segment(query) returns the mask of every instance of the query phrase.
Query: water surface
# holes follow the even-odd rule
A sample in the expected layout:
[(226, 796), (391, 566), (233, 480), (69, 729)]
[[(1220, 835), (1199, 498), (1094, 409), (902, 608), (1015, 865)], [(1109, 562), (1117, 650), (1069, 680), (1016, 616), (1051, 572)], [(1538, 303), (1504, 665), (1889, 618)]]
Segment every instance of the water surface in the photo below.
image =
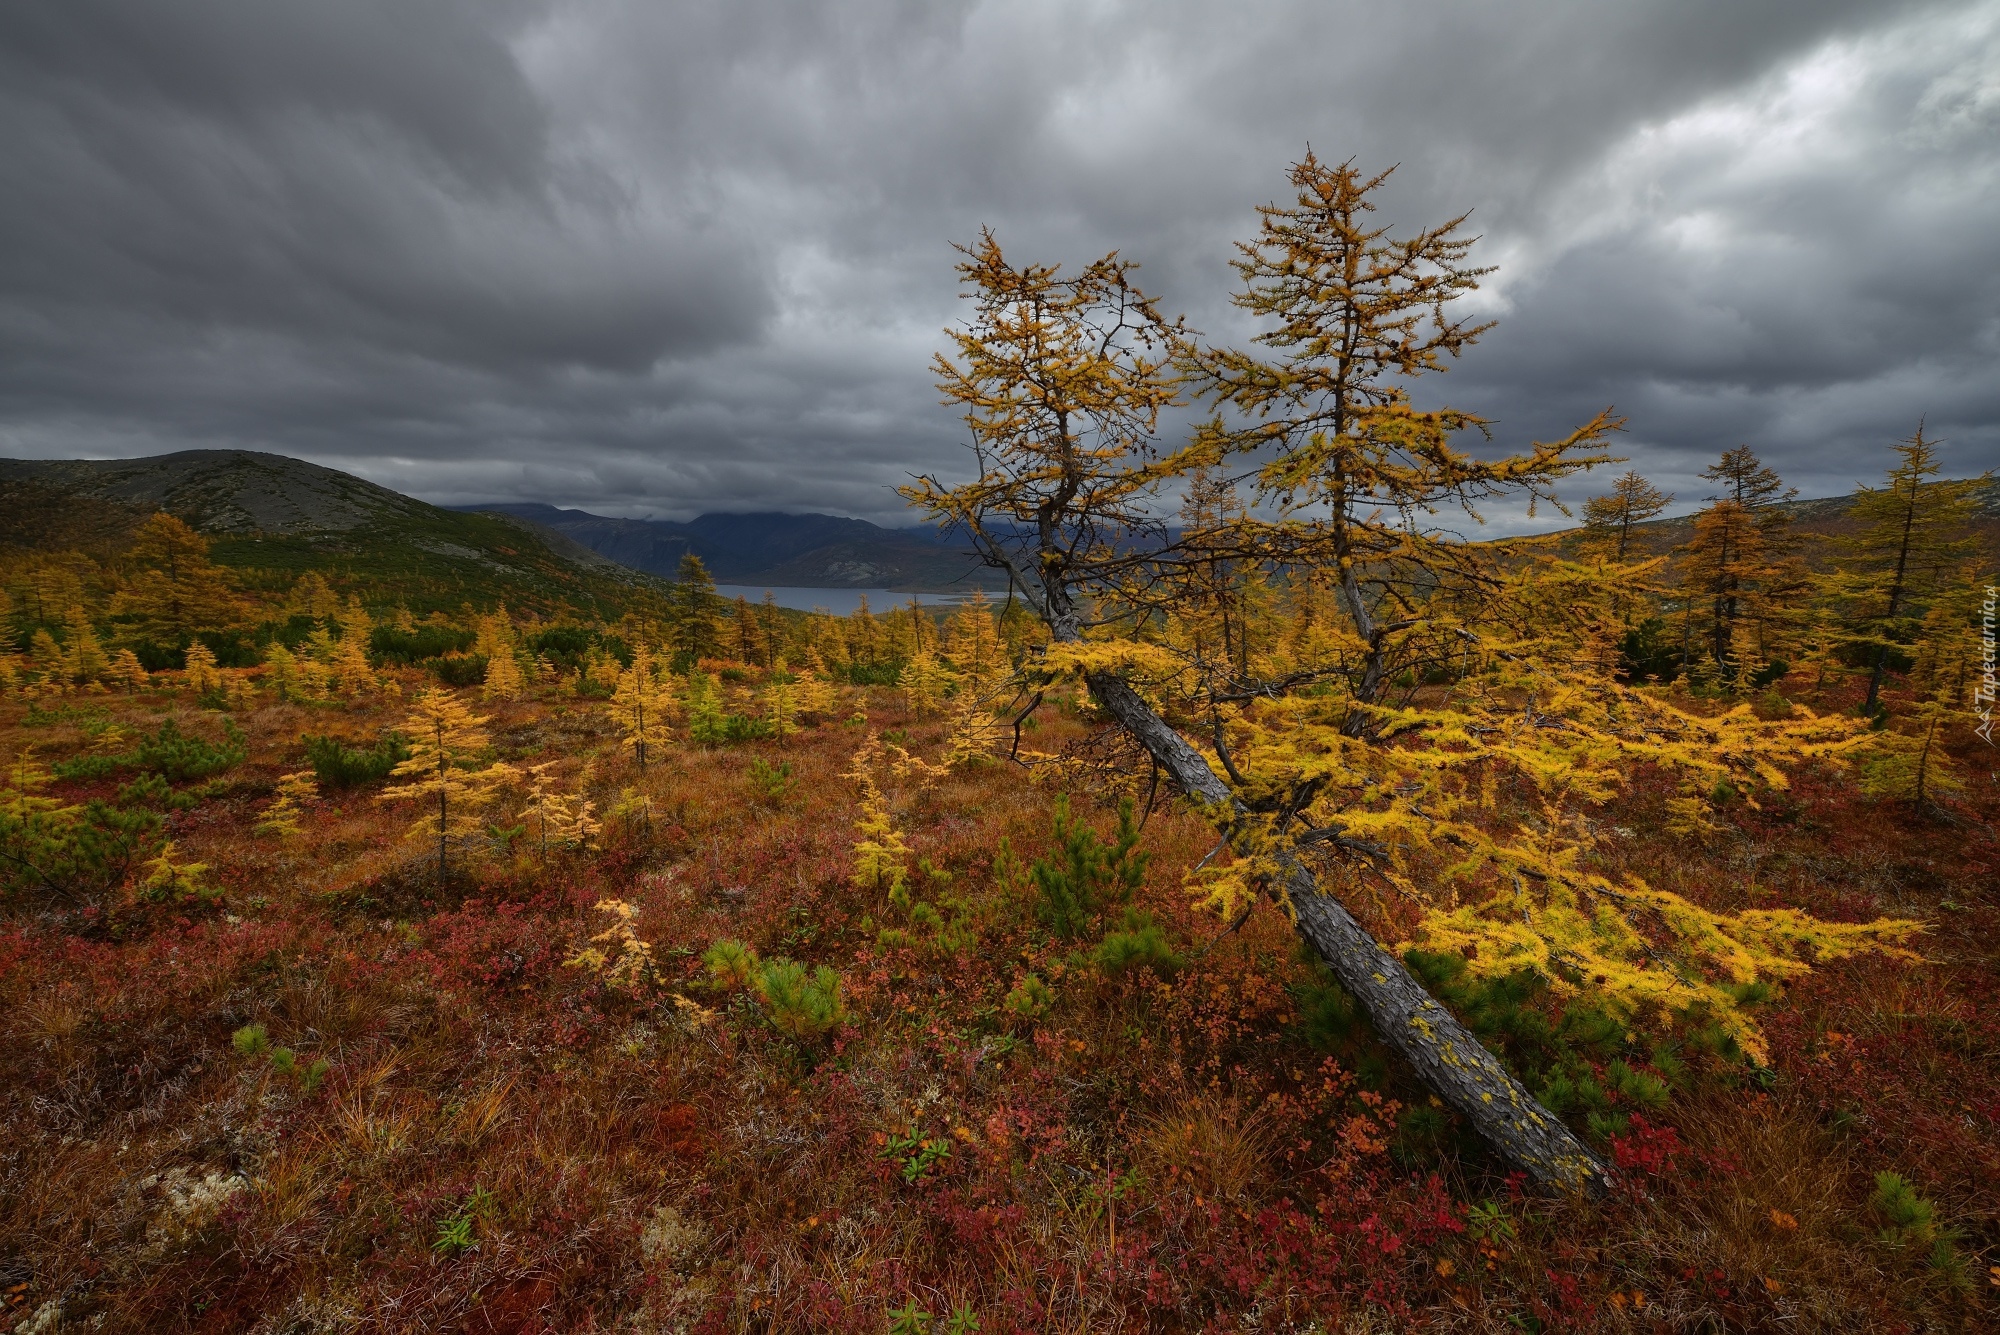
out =
[[(871, 610), (878, 613), (891, 607), (906, 606), (915, 598), (923, 607), (951, 608), (970, 598), (972, 593), (913, 593), (873, 589), (790, 587), (717, 584), (717, 593), (728, 601), (741, 595), (753, 604), (760, 604), (766, 592), (770, 592), (779, 606), (803, 611), (822, 610), (845, 617), (858, 609), (860, 600), (865, 597)], [(997, 603), (1005, 598), (988, 593), (988, 597)]]

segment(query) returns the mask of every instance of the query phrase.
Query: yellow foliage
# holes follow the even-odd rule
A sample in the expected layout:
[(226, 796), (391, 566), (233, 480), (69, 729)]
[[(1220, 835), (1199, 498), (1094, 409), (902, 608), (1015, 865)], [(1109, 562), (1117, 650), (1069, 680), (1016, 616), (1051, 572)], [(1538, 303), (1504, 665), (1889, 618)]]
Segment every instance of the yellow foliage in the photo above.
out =
[(596, 819), (594, 802), (585, 798), (584, 789), (589, 779), (589, 765), (580, 773), (575, 790), (567, 790), (556, 783), (554, 772), (563, 762), (549, 761), (528, 767), (528, 803), (517, 815), (533, 822), (538, 845), (544, 861), (550, 844), (562, 849), (584, 849), (601, 832), (601, 823)]
[(657, 744), (666, 737), (669, 723), (680, 711), (680, 702), (670, 683), (662, 678), (661, 665), (652, 650), (642, 645), (634, 648), (632, 664), (617, 675), (611, 702), (612, 713), (623, 733), (623, 744), (631, 750), (641, 770), (645, 769)]
[(318, 798), (317, 782), (310, 771), (299, 771), (282, 776), (277, 783), (278, 795), (254, 826), (255, 833), (274, 835), (284, 839), (295, 838), (302, 833), (298, 824), (305, 804)]
[(202, 695), (221, 690), (225, 682), (214, 655), (207, 645), (196, 640), (186, 650), (183, 683), (193, 694)]
[(503, 605), (492, 614), (478, 619), (474, 653), (486, 658), (486, 671), (481, 693), (486, 699), (509, 700), (517, 698), (525, 688), (526, 678), (520, 663), (518, 645), (512, 624)]
[(1871, 797), (1921, 804), (1962, 791), (1963, 785), (1941, 743), (1940, 730), (1952, 713), (1941, 702), (1931, 701), (1922, 706), (1917, 716), (1922, 730), (1912, 735), (1888, 731), (1870, 736), (1861, 769), (1861, 787)]
[(946, 655), (961, 684), (961, 692), (984, 699), (998, 690), (1010, 672), (1006, 646), (1002, 640), (987, 597), (982, 589), (960, 606), (949, 619), (946, 629)]
[(177, 518), (159, 512), (139, 527), (127, 556), (139, 569), (111, 601), (111, 614), (125, 621), (133, 637), (162, 645), (182, 643), (198, 632), (222, 629), (235, 623), (243, 608), (230, 588), (227, 573), (208, 559), (209, 542)]
[(419, 694), (403, 726), (412, 753), (391, 772), (410, 781), (384, 790), (377, 800), (422, 802), (429, 810), (407, 831), (410, 838), (436, 837), (442, 877), (449, 840), (480, 832), (479, 813), (495, 799), (498, 787), (518, 773), (505, 763), (479, 764), (490, 743), (483, 728), (486, 718), (473, 716), (461, 700), (444, 687), (432, 685)]
[(203, 863), (178, 863), (174, 861), (175, 844), (169, 839), (157, 856), (145, 863), (147, 874), (139, 886), (142, 898), (162, 900), (205, 898), (213, 892), (201, 883), (200, 877), (209, 867)]
[[(1785, 789), (1790, 768), (1812, 759), (1841, 765), (1871, 743), (1862, 722), (1795, 707), (1783, 718), (1760, 718), (1747, 702), (1708, 713), (1668, 693), (1625, 686), (1613, 676), (1598, 635), (1614, 592), (1592, 593), (1556, 558), (1535, 558), (1508, 576), (1478, 630), (1455, 624), (1466, 673), (1445, 690), (1364, 704), (1346, 692), (1284, 694), (1216, 708), (1215, 717), (1243, 782), (1235, 790), (1257, 811), (1294, 810), (1287, 824), (1267, 814), (1219, 814), (1235, 857), (1190, 879), (1190, 891), (1206, 906), (1227, 915), (1279, 885), (1275, 856), (1311, 828), (1335, 832), (1387, 888), (1425, 907), (1416, 939), (1428, 948), (1465, 951), (1478, 974), (1534, 969), (1559, 990), (1585, 990), (1622, 1017), (1701, 1004), (1754, 1056), (1763, 1052), (1754, 1024), (1728, 990), (1734, 984), (1790, 977), (1821, 961), (1872, 949), (1894, 953), (1921, 925), (1898, 920), (1858, 924), (1824, 923), (1792, 910), (1718, 914), (1629, 878), (1614, 883), (1593, 868), (1596, 845), (1584, 812), (1620, 795), (1634, 771), (1648, 767), (1680, 778), (1683, 794), (1665, 803), (1670, 831), (1704, 837), (1717, 829), (1703, 794), (1724, 784), (1753, 807), (1760, 793)], [(1501, 791), (1532, 798), (1534, 818), (1509, 817)]]
[(1043, 654), (1038, 666), (1057, 680), (1079, 681), (1091, 673), (1107, 673), (1127, 678), (1136, 689), (1146, 685), (1158, 686), (1181, 679), (1189, 672), (1190, 663), (1162, 644), (1120, 638), (1050, 644)]
[(607, 985), (635, 995), (651, 983), (656, 975), (651, 945), (639, 937), (633, 922), (637, 910), (628, 902), (605, 897), (595, 905), (596, 910), (614, 915), (612, 925), (591, 938), (591, 944), (564, 961), (565, 967), (587, 970)]
[(987, 762), (1006, 735), (1004, 730), (984, 703), (968, 689), (958, 697), (953, 711), (951, 731), (946, 743), (942, 758), (946, 769)]
[[(342, 694), (357, 698), (379, 692), (381, 684), (367, 658), (367, 633), (365, 629), (350, 628), (333, 644), (326, 665), (329, 674), (328, 685)], [(359, 610), (356, 603), (353, 610)]]
[(949, 667), (927, 648), (920, 648), (904, 665), (899, 678), (911, 714), (919, 719), (942, 709), (945, 696), (953, 683), (953, 675)]
[(107, 683), (129, 692), (145, 688), (149, 681), (149, 675), (133, 651), (126, 647), (118, 651), (112, 658), (106, 674)]
[(65, 636), (61, 670), (68, 680), (78, 685), (99, 681), (111, 664), (88, 617), (81, 606), (71, 606), (65, 617)]
[(798, 716), (800, 712), (798, 684), (781, 680), (775, 677), (763, 689), (766, 722), (772, 736), (781, 741), (799, 731)]
[[(1808, 972), (1812, 964), (1870, 951), (1917, 959), (1903, 944), (1925, 927), (1916, 921), (1886, 919), (1863, 923), (1830, 923), (1792, 909), (1750, 910), (1735, 915), (1712, 912), (1630, 876), (1618, 884), (1570, 866), (1565, 875), (1543, 877), (1532, 894), (1519, 874), (1508, 879), (1509, 890), (1483, 903), (1425, 915), (1415, 939), (1427, 948), (1459, 952), (1476, 976), (1499, 977), (1527, 968), (1548, 981), (1557, 994), (1589, 993), (1594, 1003), (1629, 1024), (1653, 1009), (1668, 1013), (1701, 1007), (1759, 1063), (1769, 1056), (1756, 1025), (1729, 986), (1780, 980)], [(1641, 922), (1654, 926), (1659, 942), (1640, 929)]]
[(795, 689), (798, 714), (815, 722), (831, 719), (838, 710), (839, 700), (837, 689), (824, 676), (823, 671), (807, 668), (800, 671)]
[(844, 777), (854, 778), (861, 790), (862, 816), (854, 825), (860, 837), (854, 845), (855, 867), (850, 879), (857, 887), (877, 890), (892, 896), (905, 886), (911, 849), (896, 828), (885, 797), (873, 773), (883, 751), (879, 739), (872, 731)]

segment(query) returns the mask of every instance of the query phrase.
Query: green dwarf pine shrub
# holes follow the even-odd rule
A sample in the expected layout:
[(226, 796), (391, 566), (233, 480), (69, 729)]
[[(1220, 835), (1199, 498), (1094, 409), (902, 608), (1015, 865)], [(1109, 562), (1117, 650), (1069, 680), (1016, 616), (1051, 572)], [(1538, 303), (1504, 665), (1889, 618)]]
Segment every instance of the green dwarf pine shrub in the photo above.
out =
[(782, 761), (773, 766), (760, 758), (753, 758), (748, 769), (748, 779), (753, 790), (763, 799), (775, 805), (781, 803), (791, 792), (796, 785), (790, 761)]
[(755, 952), (743, 943), (732, 939), (724, 939), (713, 943), (703, 955), (703, 963), (711, 984), (724, 990), (741, 991), (752, 988), (759, 974), (759, 962)]
[(818, 1040), (844, 1024), (847, 1018), (841, 994), (841, 980), (837, 971), (823, 965), (809, 973), (805, 966), (788, 959), (778, 958), (764, 962), (757, 979), (757, 989), (765, 1005), (769, 1022), (778, 1031), (801, 1042)]
[(50, 774), (25, 757), (12, 766), (0, 788), (0, 893), (44, 888), (76, 901), (107, 892), (121, 882), (138, 856), (150, 846), (164, 821), (151, 810), (116, 807), (97, 798), (79, 806), (43, 796), (39, 790), (50, 782)]
[(1870, 1198), (1870, 1206), (1885, 1225), (1880, 1236), (1885, 1243), (1897, 1246), (1929, 1244), (1936, 1235), (1935, 1210), (1933, 1203), (1920, 1197), (1908, 1181), (1896, 1173), (1885, 1171), (1875, 1174), (1875, 1189)]
[(182, 733), (172, 717), (164, 720), (155, 736), (142, 738), (128, 758), (128, 763), (137, 768), (157, 773), (169, 780), (182, 781), (210, 777), (243, 762), (247, 755), (244, 733), (230, 720), (224, 721), (225, 737), (220, 744)]
[(1029, 872), (1039, 892), (1038, 911), (1043, 921), (1061, 938), (1072, 940), (1084, 935), (1108, 908), (1126, 903), (1143, 880), (1150, 855), (1137, 849), (1139, 833), (1131, 799), (1120, 801), (1116, 842), (1106, 845), (1086, 823), (1073, 816), (1067, 795), (1055, 803), (1054, 832), (1058, 847), (1053, 858), (1035, 860)]
[(1163, 930), (1154, 920), (1151, 914), (1142, 910), (1128, 909), (1121, 928), (1106, 935), (1093, 954), (1093, 961), (1101, 973), (1117, 977), (1137, 968), (1149, 968), (1162, 978), (1169, 978), (1182, 967), (1183, 960), (1167, 941)]
[(406, 739), (398, 732), (384, 733), (370, 748), (350, 748), (336, 738), (309, 734), (302, 737), (309, 763), (319, 783), (330, 788), (356, 787), (380, 781), (388, 777), (396, 766), (409, 758), (410, 752)]
[(1045, 1014), (1054, 1001), (1053, 993), (1037, 975), (1029, 973), (1017, 982), (1002, 1001), (1002, 1008), (1022, 1023), (1032, 1023)]

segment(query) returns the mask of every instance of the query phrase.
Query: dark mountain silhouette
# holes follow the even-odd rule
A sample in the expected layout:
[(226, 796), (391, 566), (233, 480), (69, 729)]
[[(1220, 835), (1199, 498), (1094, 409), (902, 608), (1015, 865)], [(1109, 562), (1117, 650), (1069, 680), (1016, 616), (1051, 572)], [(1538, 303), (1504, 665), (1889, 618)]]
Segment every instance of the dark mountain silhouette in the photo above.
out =
[(694, 552), (720, 582), (782, 586), (874, 588), (920, 591), (1002, 587), (994, 572), (981, 567), (969, 550), (943, 540), (929, 528), (888, 529), (863, 520), (817, 513), (709, 513), (687, 522), (614, 518), (536, 503), (500, 503), (461, 509), (510, 515), (556, 532), (602, 556), (641, 571), (671, 578), (683, 555)]

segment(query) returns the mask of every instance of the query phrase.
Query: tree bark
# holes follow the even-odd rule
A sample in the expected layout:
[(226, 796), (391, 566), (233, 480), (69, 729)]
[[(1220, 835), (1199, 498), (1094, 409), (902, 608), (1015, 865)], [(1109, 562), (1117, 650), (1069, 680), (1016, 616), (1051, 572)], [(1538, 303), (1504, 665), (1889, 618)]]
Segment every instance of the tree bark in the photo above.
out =
[[(1468, 1120), (1509, 1165), (1545, 1184), (1599, 1195), (1614, 1183), (1610, 1171), (1572, 1131), (1507, 1072), (1499, 1060), (1428, 992), (1401, 961), (1387, 951), (1335, 898), (1320, 892), (1314, 872), (1289, 852), (1279, 857), (1298, 929), (1367, 1014), (1378, 1036), (1412, 1066), (1422, 1083)], [(1183, 789), (1202, 802), (1243, 808), (1206, 759), (1117, 676), (1095, 672), (1085, 678), (1095, 700), (1134, 735)]]

